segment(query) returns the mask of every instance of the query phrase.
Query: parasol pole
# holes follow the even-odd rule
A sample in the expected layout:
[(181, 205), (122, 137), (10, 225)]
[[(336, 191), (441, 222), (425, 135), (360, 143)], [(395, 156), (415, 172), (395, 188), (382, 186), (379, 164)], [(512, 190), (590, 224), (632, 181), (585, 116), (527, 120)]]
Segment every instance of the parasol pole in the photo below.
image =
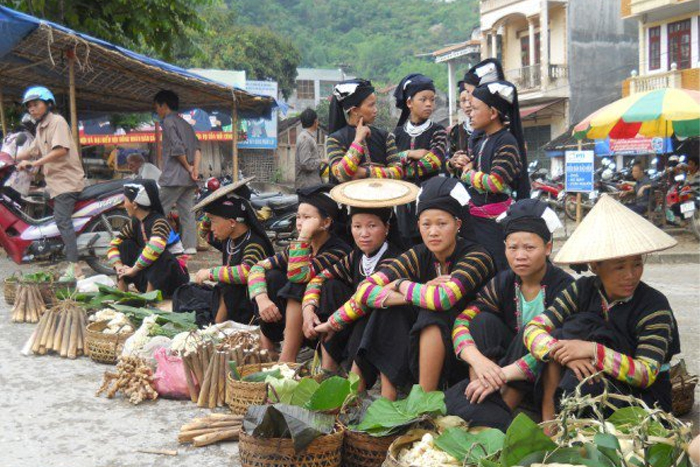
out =
[(232, 143), (233, 171), (232, 175), (234, 183), (238, 181), (239, 177), (238, 137), (238, 116), (236, 99), (234, 90), (233, 96), (232, 115)]
[(75, 56), (73, 50), (68, 50), (66, 54), (68, 58), (69, 80), (69, 99), (71, 123), (71, 131), (74, 142), (79, 155), (82, 157), (79, 138), (79, 125), (77, 113), (75, 76)]
[[(582, 217), (582, 193), (578, 192), (576, 196), (576, 222), (577, 226), (581, 223)], [(578, 152), (582, 151), (582, 141), (580, 138), (578, 141)]]
[(163, 167), (162, 152), (162, 143), (160, 122), (156, 121), (154, 123), (155, 149), (156, 155), (156, 163), (158, 167), (161, 171)]
[(5, 113), (4, 106), (4, 98), (2, 88), (0, 88), (0, 124), (4, 139), (7, 135), (7, 126)]

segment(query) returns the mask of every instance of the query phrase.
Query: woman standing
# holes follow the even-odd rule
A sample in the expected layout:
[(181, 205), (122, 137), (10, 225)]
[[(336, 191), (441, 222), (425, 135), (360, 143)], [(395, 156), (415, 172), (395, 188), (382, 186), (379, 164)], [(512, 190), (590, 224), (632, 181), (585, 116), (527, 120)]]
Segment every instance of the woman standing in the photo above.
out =
[(170, 236), (171, 227), (164, 215), (160, 201), (156, 182), (152, 180), (142, 180), (124, 185), (125, 207), (131, 218), (111, 242), (107, 255), (118, 276), (118, 288), (126, 292), (129, 284), (134, 284), (141, 293), (160, 289), (164, 297), (170, 297), (179, 286), (188, 282), (189, 278), (187, 270), (167, 248), (167, 243)]
[(260, 319), (263, 347), (273, 351), (274, 343), (284, 340), (280, 362), (294, 362), (303, 342), (303, 323), (301, 303), (308, 282), (322, 271), (328, 268), (349, 252), (351, 248), (336, 235), (332, 235), (332, 229), (340, 214), (338, 206), (330, 197), (328, 193), (330, 188), (327, 184), (298, 190), (299, 198), (297, 220), (298, 240), (291, 242), (286, 250), (264, 260), (252, 267), (249, 273), (248, 283), (250, 298), (254, 300), (256, 313)]
[(330, 167), (330, 179), (333, 184), (364, 178), (385, 178), (402, 179), (404, 174), (401, 162), (397, 153), (394, 139), (384, 131), (371, 125), (377, 117), (377, 98), (371, 82), (367, 80), (354, 79), (341, 82), (335, 86), (331, 100), (329, 114), (329, 135), (326, 147), (326, 152)]
[[(524, 143), (519, 114), (517, 91), (514, 85), (506, 81), (499, 81), (479, 86), (472, 92), (472, 126), (484, 133), (474, 147), (475, 158), (464, 166), (462, 176), (471, 197), (469, 209), (474, 225), (474, 232), (477, 242), (484, 246), (492, 255), (499, 271), (507, 269), (508, 265), (504, 249), (504, 232), (502, 227), (496, 222), (496, 218), (505, 212), (512, 203), (514, 192), (522, 199), (529, 191), (526, 169), (527, 164), (522, 150)], [(523, 183), (523, 172), (526, 178)]]
[[(446, 403), (450, 414), (457, 415), (477, 426), (489, 426), (506, 431), (512, 420), (512, 413), (526, 397), (540, 403), (542, 390), (539, 374), (540, 366), (524, 347), (522, 330), (529, 321), (550, 306), (561, 291), (573, 281), (570, 275), (549, 262), (552, 246), (552, 234), (561, 224), (556, 214), (544, 203), (537, 200), (520, 200), (510, 207), (505, 218), (499, 220), (506, 232), (506, 255), (511, 269), (499, 272), (456, 319), (452, 335), (456, 357), (469, 364), (469, 378), (446, 391)], [(553, 403), (553, 396), (548, 403)]]
[[(434, 110), (435, 100), (435, 87), (432, 79), (420, 74), (410, 74), (402, 79), (394, 93), (397, 108), (401, 109), (401, 115), (396, 128), (392, 134), (394, 138), (401, 162), (404, 168), (404, 175), (406, 180), (420, 186), (423, 182), (440, 173), (447, 148), (447, 136), (445, 128), (430, 119)], [(417, 226), (415, 203), (396, 207), (397, 220), (404, 246), (409, 248), (421, 242)]]

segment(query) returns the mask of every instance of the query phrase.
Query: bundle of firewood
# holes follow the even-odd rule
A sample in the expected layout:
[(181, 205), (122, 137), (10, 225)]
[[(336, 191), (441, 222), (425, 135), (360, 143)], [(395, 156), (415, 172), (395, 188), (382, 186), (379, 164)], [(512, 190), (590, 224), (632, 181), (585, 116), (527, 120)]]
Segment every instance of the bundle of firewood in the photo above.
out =
[(183, 444), (192, 443), (193, 446), (200, 447), (226, 440), (238, 440), (239, 434), (242, 426), (243, 416), (238, 415), (214, 413), (208, 416), (194, 419), (191, 423), (186, 424), (181, 427), (178, 437), (178, 443)]
[(34, 284), (19, 284), (17, 290), (14, 305), (12, 312), (12, 321), (19, 323), (37, 323), (46, 310), (46, 307), (38, 285)]
[(65, 300), (43, 314), (36, 328), (25, 345), (22, 353), (28, 356), (30, 352), (36, 355), (44, 355), (51, 352), (55, 352), (64, 358), (74, 359), (85, 354), (85, 330), (87, 323), (87, 318), (85, 313), (75, 301)]
[(130, 402), (136, 405), (143, 401), (149, 399), (154, 400), (159, 396), (155, 389), (153, 373), (146, 361), (139, 357), (133, 356), (124, 356), (120, 358), (116, 367), (117, 373), (105, 372), (102, 386), (97, 391), (96, 396), (107, 391), (107, 398), (113, 398), (117, 392), (122, 392), (125, 397), (128, 397)]

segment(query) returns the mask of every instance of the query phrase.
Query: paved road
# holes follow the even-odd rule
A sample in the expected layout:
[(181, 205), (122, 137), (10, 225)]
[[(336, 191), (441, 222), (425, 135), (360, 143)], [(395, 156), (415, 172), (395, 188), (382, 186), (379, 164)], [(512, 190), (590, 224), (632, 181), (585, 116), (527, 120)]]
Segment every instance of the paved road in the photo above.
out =
[[(95, 364), (86, 358), (70, 361), (51, 356), (39, 357), (22, 357), (19, 352), (32, 330), (32, 325), (10, 323), (10, 309), (2, 302), (0, 310), (0, 385), (3, 395), (0, 411), (0, 467), (35, 467), (40, 465), (48, 467), (86, 467), (201, 466), (238, 465), (237, 444), (231, 443), (196, 449), (178, 446), (175, 438), (181, 425), (209, 411), (194, 408), (191, 403), (165, 400), (134, 406), (121, 399), (110, 400), (93, 396), (101, 381), (102, 373), (110, 367)], [(645, 280), (668, 296), (679, 322), (684, 357), (693, 373), (700, 373), (700, 267), (696, 264), (654, 265), (647, 265)], [(138, 449), (173, 449), (178, 451), (177, 457), (138, 453)], [(0, 280), (16, 269), (4, 259), (0, 259)], [(688, 419), (698, 425), (698, 405)]]

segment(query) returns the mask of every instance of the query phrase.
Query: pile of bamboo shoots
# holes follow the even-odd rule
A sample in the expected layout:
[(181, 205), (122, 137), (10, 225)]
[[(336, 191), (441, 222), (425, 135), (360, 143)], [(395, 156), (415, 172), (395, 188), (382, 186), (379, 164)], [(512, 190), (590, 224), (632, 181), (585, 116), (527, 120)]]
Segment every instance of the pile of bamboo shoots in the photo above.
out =
[(97, 391), (96, 396), (107, 391), (107, 398), (113, 398), (117, 392), (122, 392), (125, 397), (128, 397), (130, 402), (136, 405), (143, 401), (149, 399), (154, 400), (159, 396), (155, 389), (153, 372), (146, 362), (143, 358), (132, 356), (124, 356), (120, 358), (116, 367), (117, 373), (105, 372), (102, 386)]
[(14, 306), (12, 312), (12, 321), (19, 323), (37, 323), (46, 310), (46, 307), (40, 291), (38, 285), (34, 284), (19, 284), (17, 288)]
[(85, 340), (85, 331), (87, 323), (87, 318), (84, 310), (75, 301), (65, 300), (43, 314), (36, 328), (21, 353), (27, 355), (31, 352), (36, 355), (44, 355), (51, 352), (55, 352), (64, 358), (74, 359), (86, 353)]
[(193, 446), (200, 447), (227, 440), (238, 440), (243, 420), (243, 416), (238, 415), (214, 413), (208, 416), (194, 419), (191, 423), (186, 424), (181, 427), (178, 437), (178, 443), (183, 444), (192, 443)]
[(230, 361), (235, 361), (238, 366), (251, 363), (265, 363), (271, 361), (269, 353), (265, 350), (260, 349), (258, 334), (241, 331), (226, 337), (216, 345), (211, 342), (200, 345), (195, 352), (182, 356), (183, 364), (188, 387), (192, 402), (197, 403), (199, 407), (208, 407), (212, 409), (224, 406), (226, 402), (226, 382)]

